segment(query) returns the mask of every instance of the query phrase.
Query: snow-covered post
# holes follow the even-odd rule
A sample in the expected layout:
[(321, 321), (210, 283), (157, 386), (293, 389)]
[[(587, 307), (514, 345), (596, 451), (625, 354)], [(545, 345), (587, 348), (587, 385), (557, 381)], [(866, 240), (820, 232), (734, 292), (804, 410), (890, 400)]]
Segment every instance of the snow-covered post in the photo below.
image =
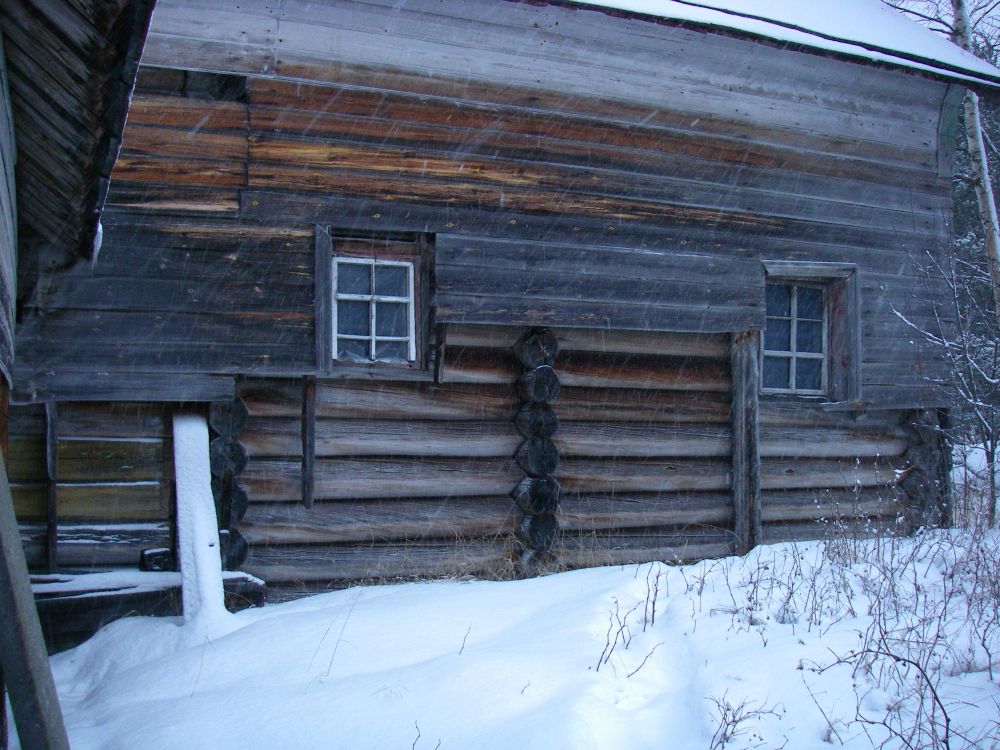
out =
[(177, 413), (173, 418), (174, 457), (177, 503), (177, 524), (179, 559), (182, 578), (182, 595), (184, 622), (205, 631), (205, 636), (210, 636), (221, 627), (221, 623), (231, 616), (225, 608), (219, 533), (211, 484), (208, 423), (203, 415), (191, 413)]

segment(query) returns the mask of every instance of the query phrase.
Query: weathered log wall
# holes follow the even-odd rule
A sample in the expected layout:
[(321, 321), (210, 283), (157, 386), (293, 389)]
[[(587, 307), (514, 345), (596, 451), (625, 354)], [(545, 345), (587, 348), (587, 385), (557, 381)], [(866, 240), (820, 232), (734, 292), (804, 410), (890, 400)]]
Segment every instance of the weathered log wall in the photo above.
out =
[[(53, 419), (47, 420), (44, 406), (12, 406), (10, 413), (10, 449), (8, 464), (15, 512), (21, 525), (28, 565), (37, 569), (48, 567), (50, 562), (61, 569), (138, 566), (142, 549), (171, 546), (172, 490), (173, 481), (172, 456), (165, 406), (156, 404), (60, 403)], [(54, 555), (50, 549), (49, 527), (56, 533)], [(47, 453), (55, 452), (52, 472), (47, 465)], [(47, 423), (55, 426), (54, 434), (47, 435)], [(54, 492), (54, 505), (50, 504), (49, 493)]]
[[(523, 474), (513, 457), (522, 441), (512, 421), (520, 405), (515, 383), (521, 369), (510, 349), (520, 332), (517, 328), (454, 326), (448, 329), (440, 384), (320, 381), (316, 389), (314, 508), (301, 505), (301, 386), (293, 381), (254, 381), (240, 386), (250, 417), (240, 438), (251, 458), (241, 477), (251, 504), (239, 530), (251, 544), (245, 568), (274, 585), (464, 572), (511, 573), (511, 536), (518, 513), (510, 494)], [(563, 385), (553, 407), (561, 422), (554, 439), (561, 457), (555, 476), (564, 489), (556, 564), (569, 567), (653, 559), (690, 559), (732, 552), (729, 476), (728, 336), (622, 335), (566, 330), (555, 366)]]
[(293, 374), (317, 370), (310, 241), (316, 222), (346, 233), (408, 232), (437, 237), (433, 314), (435, 321), (720, 332), (761, 326), (762, 259), (849, 262), (859, 267), (863, 400), (877, 406), (917, 407), (942, 402), (934, 386), (947, 374), (941, 363), (894, 311), (917, 326), (934, 328), (951, 313), (937, 307), (942, 291), (921, 268), (946, 237), (951, 185), (938, 171), (938, 125), (947, 85), (918, 76), (712, 34), (570, 8), (482, 2), (413, 2), (388, 8), (379, 3), (286, 4), (278, 21), (267, 2), (207, 12), (176, 0), (160, 7), (113, 183), (101, 260), (94, 278), (48, 278), (24, 313), (18, 395), (29, 399), (80, 397), (88, 372)]

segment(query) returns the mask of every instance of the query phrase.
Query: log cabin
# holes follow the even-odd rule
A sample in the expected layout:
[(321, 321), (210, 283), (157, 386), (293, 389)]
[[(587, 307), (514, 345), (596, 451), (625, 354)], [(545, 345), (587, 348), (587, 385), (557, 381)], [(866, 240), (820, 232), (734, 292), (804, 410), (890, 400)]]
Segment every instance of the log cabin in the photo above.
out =
[(19, 300), (10, 425), (10, 475), (26, 556), (38, 568), (170, 567), (173, 539), (170, 413), (178, 407), (204, 409), (212, 428), (213, 487), (227, 566), (260, 576), (278, 596), (357, 581), (445, 575), (503, 575), (593, 565), (742, 554), (756, 544), (840, 534), (903, 533), (922, 523), (948, 520), (948, 454), (940, 429), (947, 419), (949, 373), (940, 356), (915, 330), (950, 325), (945, 283), (930, 270), (950, 239), (952, 152), (964, 91), (995, 92), (1000, 72), (869, 0), (851, 0), (835, 19), (805, 10), (771, 11), (759, 0), (569, 2), (562, 0), (161, 0), (156, 5), (103, 214), (103, 242), (96, 261), (40, 267)]

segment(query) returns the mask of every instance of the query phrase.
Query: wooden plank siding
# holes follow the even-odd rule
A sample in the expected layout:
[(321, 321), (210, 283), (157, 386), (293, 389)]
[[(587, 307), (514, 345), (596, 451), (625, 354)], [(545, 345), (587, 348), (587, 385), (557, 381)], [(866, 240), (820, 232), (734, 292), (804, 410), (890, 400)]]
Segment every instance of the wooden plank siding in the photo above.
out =
[[(85, 371), (315, 374), (316, 309), (311, 286), (314, 224), (345, 232), (421, 232), (435, 235), (433, 319), (450, 323), (549, 325), (623, 330), (729, 332), (762, 325), (762, 258), (858, 263), (861, 282), (863, 399), (890, 407), (938, 403), (946, 368), (894, 314), (926, 328), (937, 326), (940, 287), (922, 271), (922, 256), (944, 238), (950, 206), (949, 183), (937, 174), (937, 125), (946, 85), (906, 74), (774, 48), (743, 40), (578, 10), (503, 3), (411, 3), (388, 12), (377, 3), (292, 4), (281, 11), (281, 35), (271, 5), (213, 7), (205, 24), (188, 24), (189, 0), (162, 4), (148, 41), (146, 63), (163, 74), (141, 78), (111, 188), (102, 258), (96, 270), (50, 278), (24, 313), (20, 398), (73, 394), (58, 378)], [(171, 90), (164, 75), (188, 68), (249, 75), (245, 96), (232, 102)], [(425, 55), (434, 77), (405, 72)], [(474, 55), (455, 42), (471, 38), (483, 42)], [(84, 347), (82, 332), (101, 346)], [(378, 16), (378, 35), (366, 28)]]
[[(946, 240), (951, 216), (950, 176), (939, 174), (938, 127), (948, 84), (914, 74), (698, 30), (559, 5), (472, 0), (221, 2), (160, 0), (107, 202), (103, 248), (96, 266), (43, 274), (18, 323), (14, 396), (24, 404), (59, 400), (57, 490), (60, 524), (80, 521), (72, 560), (85, 557), (104, 520), (162, 535), (170, 473), (165, 403), (243, 400), (250, 414), (238, 438), (250, 458), (238, 480), (250, 503), (235, 527), (250, 543), (244, 568), (280, 588), (416, 575), (510, 574), (516, 511), (508, 494), (524, 473), (516, 463), (519, 364), (510, 348), (528, 328), (549, 327), (560, 341), (556, 477), (564, 488), (557, 559), (562, 566), (724, 555), (735, 551), (734, 486), (759, 469), (743, 510), (769, 541), (822, 535), (826, 522), (891, 527), (905, 497), (897, 487), (913, 437), (902, 427), (910, 410), (942, 405), (947, 367), (910, 327), (949, 326), (941, 281), (927, 270)], [(761, 397), (757, 432), (733, 417), (733, 339), (753, 340), (764, 323), (764, 261), (826, 262), (857, 267), (860, 399), (835, 412), (809, 399)], [(427, 250), (420, 305), (430, 313), (416, 366), (408, 368), (329, 361), (329, 253), (344, 237), (408, 241)], [(46, 435), (12, 431), (12, 474), (29, 550), (38, 550), (36, 490), (46, 478), (33, 461)], [(106, 541), (110, 559), (125, 560), (148, 536)], [(756, 391), (745, 367), (735, 387)], [(304, 409), (302, 379), (316, 384)]]
[[(56, 564), (61, 568), (101, 568), (109, 566), (137, 566), (142, 548), (171, 546), (172, 492), (172, 451), (165, 408), (162, 404), (60, 403), (56, 435), (55, 498), (57, 515)], [(46, 418), (41, 406), (11, 406), (9, 475), (16, 516), (21, 524), (29, 566), (43, 567), (46, 559), (45, 523), (48, 519), (48, 488), (46, 466)]]

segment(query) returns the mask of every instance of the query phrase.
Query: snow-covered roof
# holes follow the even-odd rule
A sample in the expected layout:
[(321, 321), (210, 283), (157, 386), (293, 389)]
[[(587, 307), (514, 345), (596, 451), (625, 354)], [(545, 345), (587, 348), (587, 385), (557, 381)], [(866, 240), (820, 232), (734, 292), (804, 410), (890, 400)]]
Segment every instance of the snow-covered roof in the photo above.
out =
[(1000, 86), (1000, 70), (967, 52), (940, 35), (886, 7), (878, 0), (838, 0), (833, 3), (818, 3), (805, 0), (574, 0), (582, 4), (719, 27), (813, 48), (935, 73), (964, 82)]

